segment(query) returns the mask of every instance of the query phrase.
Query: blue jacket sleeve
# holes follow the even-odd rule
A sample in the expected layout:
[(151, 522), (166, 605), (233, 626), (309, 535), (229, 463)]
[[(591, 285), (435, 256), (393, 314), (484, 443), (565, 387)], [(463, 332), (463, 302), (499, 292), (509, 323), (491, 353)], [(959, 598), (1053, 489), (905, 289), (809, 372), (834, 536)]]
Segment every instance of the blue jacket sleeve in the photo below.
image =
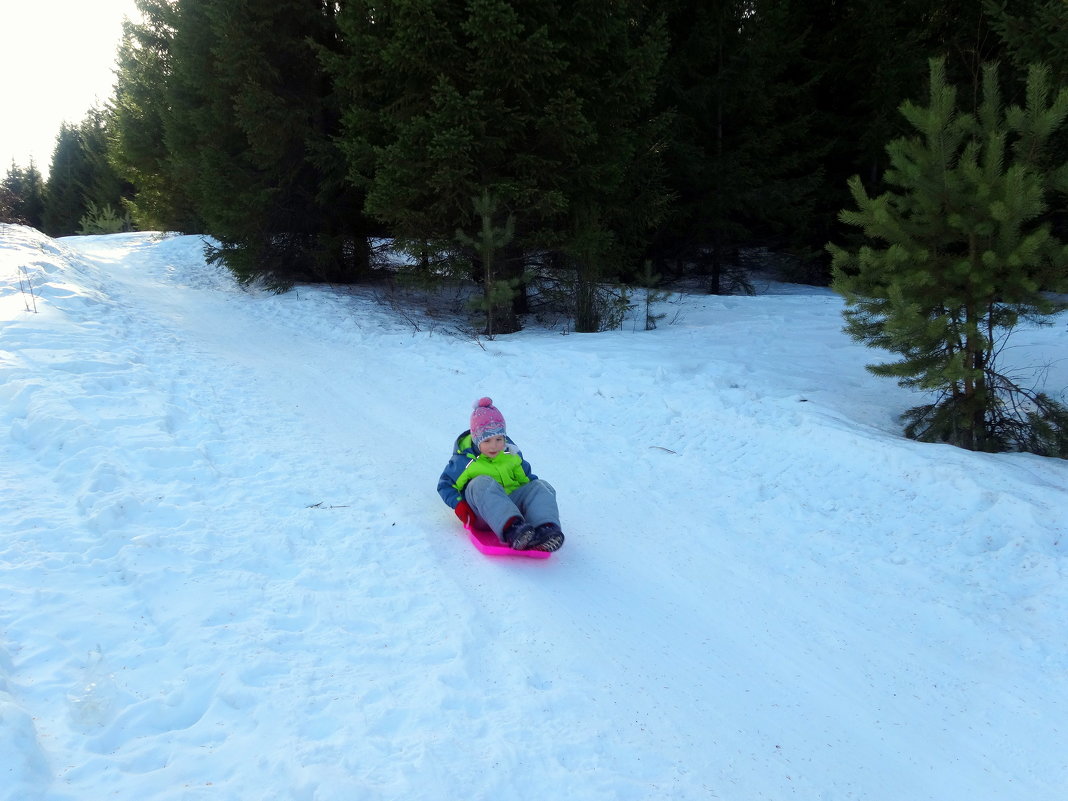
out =
[(437, 490), (442, 499), (450, 508), (455, 509), (462, 499), (462, 495), (455, 487), (455, 482), (463, 472), (470, 460), (466, 454), (456, 453), (451, 458), (442, 473), (438, 481)]

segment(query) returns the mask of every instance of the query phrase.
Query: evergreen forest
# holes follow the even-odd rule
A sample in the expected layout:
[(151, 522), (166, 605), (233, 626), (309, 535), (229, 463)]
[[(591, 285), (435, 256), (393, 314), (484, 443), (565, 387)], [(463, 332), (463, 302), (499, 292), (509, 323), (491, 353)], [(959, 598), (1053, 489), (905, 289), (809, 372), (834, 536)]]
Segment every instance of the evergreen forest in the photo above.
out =
[(1047, 395), (1025, 395), (1015, 417), (991, 416), (1007, 380), (994, 366), (994, 330), (1052, 310), (1043, 293), (1064, 287), (1068, 141), (1061, 92), (1068, 84), (1068, 2), (1055, 0), (433, 0), (137, 0), (141, 18), (125, 22), (111, 101), (59, 131), (47, 180), (35, 166), (11, 165), (0, 188), (0, 220), (26, 222), (53, 236), (138, 229), (208, 234), (210, 254), (240, 278), (281, 289), (297, 281), (375, 282), (385, 273), (378, 242), (406, 252), (412, 279), (430, 287), (461, 278), (479, 287), (479, 310), (487, 335), (517, 331), (535, 299), (557, 298), (579, 332), (617, 325), (621, 288), (687, 280), (712, 293), (744, 291), (754, 254), (788, 280), (833, 285), (851, 305), (846, 328), (858, 339), (901, 354), (906, 365), (871, 368), (925, 390), (945, 389), (945, 399), (911, 412), (909, 434), (983, 450), (1015, 448), (1066, 455), (1064, 408)]

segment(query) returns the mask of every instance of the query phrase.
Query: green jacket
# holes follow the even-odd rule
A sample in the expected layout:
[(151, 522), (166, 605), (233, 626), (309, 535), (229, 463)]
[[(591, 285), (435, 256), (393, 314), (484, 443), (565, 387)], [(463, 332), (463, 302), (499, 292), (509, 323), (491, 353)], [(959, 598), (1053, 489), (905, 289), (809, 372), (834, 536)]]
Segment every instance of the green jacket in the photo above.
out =
[(481, 454), (469, 463), (455, 483), (456, 488), (462, 492), (467, 483), (477, 476), (488, 475), (500, 484), (506, 492), (510, 493), (522, 485), (528, 483), (530, 479), (523, 469), (521, 456), (513, 452), (503, 451), (492, 458)]
[(488, 475), (495, 480), (509, 493), (537, 478), (514, 443), (507, 438), (507, 448), (492, 459), (479, 453), (473, 445), (470, 432), (464, 432), (456, 440), (452, 457), (439, 479), (437, 490), (445, 503), (453, 508), (462, 500), (464, 487), (476, 476)]

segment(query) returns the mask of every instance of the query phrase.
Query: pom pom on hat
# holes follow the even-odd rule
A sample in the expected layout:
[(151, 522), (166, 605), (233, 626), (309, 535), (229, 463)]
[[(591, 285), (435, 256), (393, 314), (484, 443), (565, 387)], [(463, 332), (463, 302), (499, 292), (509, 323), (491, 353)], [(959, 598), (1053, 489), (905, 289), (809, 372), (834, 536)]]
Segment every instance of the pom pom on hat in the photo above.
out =
[(481, 442), (494, 436), (506, 436), (505, 420), (499, 410), (493, 406), (492, 399), (488, 397), (484, 397), (475, 402), (470, 421), (470, 430), (473, 444), (476, 448)]

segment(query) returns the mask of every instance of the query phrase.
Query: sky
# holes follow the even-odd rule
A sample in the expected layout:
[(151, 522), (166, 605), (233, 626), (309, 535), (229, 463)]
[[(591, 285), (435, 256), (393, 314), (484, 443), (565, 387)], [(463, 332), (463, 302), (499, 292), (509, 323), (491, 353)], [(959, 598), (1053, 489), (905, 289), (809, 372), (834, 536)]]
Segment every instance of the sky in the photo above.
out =
[(0, 71), (5, 117), (0, 129), (0, 171), (5, 175), (13, 160), (23, 168), (34, 161), (43, 174), (47, 173), (58, 132), (63, 122), (79, 123), (94, 104), (105, 102), (111, 95), (116, 50), (120, 42), (124, 15), (134, 17), (137, 13), (134, 0), (52, 0), (46, 3), (5, 3), (0, 22)]

